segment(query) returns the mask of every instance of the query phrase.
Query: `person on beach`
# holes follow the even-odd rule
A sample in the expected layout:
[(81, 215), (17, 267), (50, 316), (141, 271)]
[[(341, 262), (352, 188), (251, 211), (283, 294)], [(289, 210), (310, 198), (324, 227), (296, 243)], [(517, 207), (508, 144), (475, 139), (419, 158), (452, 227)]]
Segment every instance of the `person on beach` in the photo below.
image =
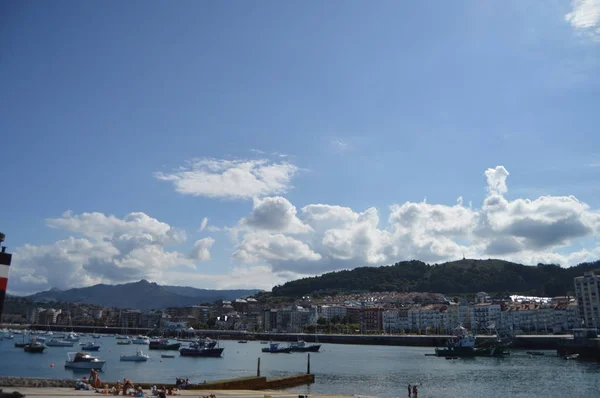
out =
[(413, 388), (413, 398), (418, 398), (418, 390), (416, 385), (414, 385)]
[(408, 397), (410, 398), (411, 396), (411, 390), (412, 392), (411, 387), (411, 386), (412, 385), (408, 384)]

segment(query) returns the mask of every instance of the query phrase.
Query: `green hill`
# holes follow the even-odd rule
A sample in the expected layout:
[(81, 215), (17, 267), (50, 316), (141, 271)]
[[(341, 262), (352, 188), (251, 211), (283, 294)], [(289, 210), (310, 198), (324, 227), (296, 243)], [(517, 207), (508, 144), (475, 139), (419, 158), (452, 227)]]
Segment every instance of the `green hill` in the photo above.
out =
[(574, 290), (573, 279), (588, 271), (600, 270), (600, 261), (580, 264), (569, 268), (565, 268), (552, 264), (541, 264), (530, 266), (495, 259), (483, 260), (464, 259), (459, 261), (430, 265), (416, 260), (397, 263), (391, 266), (371, 267), (362, 267), (354, 269), (327, 273), (317, 277), (305, 278), (285, 283), (272, 289), (272, 295), (294, 297), (318, 293), (330, 293), (354, 291), (400, 291), (433, 292), (447, 294), (467, 294), (482, 291), (493, 293), (513, 293), (540, 296), (549, 296), (572, 295)]

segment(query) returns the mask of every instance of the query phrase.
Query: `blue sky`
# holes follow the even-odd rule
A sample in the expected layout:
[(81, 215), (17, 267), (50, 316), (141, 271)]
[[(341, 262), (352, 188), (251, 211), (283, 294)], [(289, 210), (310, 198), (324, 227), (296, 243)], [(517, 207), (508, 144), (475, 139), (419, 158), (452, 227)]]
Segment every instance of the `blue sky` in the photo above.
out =
[(599, 197), (600, 4), (599, 0), (533, 2), (514, 1), (398, 2), (204, 2), (14, 2), (1, 5), (5, 21), (0, 31), (1, 74), (0, 125), (3, 160), (0, 226), (15, 257), (8, 288), (14, 293), (136, 280), (143, 277), (160, 282), (209, 288), (260, 287), (336, 269), (385, 264), (415, 258), (430, 262), (448, 261), (465, 255), (477, 258), (499, 257), (531, 264), (551, 261), (566, 266), (598, 258)]

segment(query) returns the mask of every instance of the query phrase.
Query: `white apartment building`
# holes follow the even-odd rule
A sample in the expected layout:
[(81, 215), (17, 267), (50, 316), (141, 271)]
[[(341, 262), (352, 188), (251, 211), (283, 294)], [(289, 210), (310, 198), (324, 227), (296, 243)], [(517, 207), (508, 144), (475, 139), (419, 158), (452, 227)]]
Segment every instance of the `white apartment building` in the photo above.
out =
[(383, 311), (382, 316), (382, 324), (383, 328), (386, 333), (397, 333), (401, 330), (400, 327), (400, 317), (398, 309), (389, 309)]
[(500, 304), (484, 303), (479, 303), (471, 306), (470, 323), (471, 330), (478, 332), (500, 327), (499, 322), (501, 320), (501, 308)]
[(347, 308), (344, 306), (332, 306), (324, 305), (322, 306), (321, 307), (321, 317), (325, 319), (329, 320), (336, 316), (343, 318), (347, 315)]
[(593, 272), (587, 272), (582, 276), (574, 278), (575, 292), (578, 305), (580, 318), (582, 319), (585, 327), (592, 328), (596, 328), (600, 327), (600, 276), (595, 275)]

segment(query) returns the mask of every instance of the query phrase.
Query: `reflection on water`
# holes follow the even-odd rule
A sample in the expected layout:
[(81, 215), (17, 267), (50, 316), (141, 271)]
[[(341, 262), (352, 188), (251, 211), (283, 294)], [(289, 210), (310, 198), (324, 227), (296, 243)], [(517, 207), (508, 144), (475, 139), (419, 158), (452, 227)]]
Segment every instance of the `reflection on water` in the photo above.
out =
[[(523, 352), (514, 352), (509, 358), (484, 358), (449, 360), (423, 355), (433, 352), (433, 348), (344, 345), (323, 344), (321, 353), (311, 353), (311, 369), (316, 377), (316, 384), (291, 389), (294, 393), (335, 394), (386, 397), (406, 397), (406, 384), (421, 384), (419, 397), (591, 397), (600, 396), (600, 364), (564, 360), (555, 356), (553, 351), (547, 351), (545, 356), (532, 357)], [(261, 374), (270, 378), (306, 372), (307, 354), (269, 354), (261, 352), (261, 343), (250, 341), (242, 346), (234, 341), (220, 342), (225, 349), (223, 358), (193, 358), (176, 356), (172, 359), (161, 359), (161, 351), (149, 351), (151, 358), (147, 363), (120, 362), (120, 354), (135, 353), (136, 346), (117, 346), (115, 338), (103, 337), (100, 351), (93, 354), (108, 361), (103, 369), (102, 380), (114, 381), (125, 378), (140, 381), (159, 383), (174, 382), (176, 377), (188, 378), (194, 382), (256, 375), (257, 358), (261, 357)], [(88, 370), (74, 370), (64, 369), (65, 354), (73, 348), (49, 347), (44, 354), (27, 355), (8, 340), (0, 343), (0, 375), (61, 378), (76, 378), (89, 374)]]

